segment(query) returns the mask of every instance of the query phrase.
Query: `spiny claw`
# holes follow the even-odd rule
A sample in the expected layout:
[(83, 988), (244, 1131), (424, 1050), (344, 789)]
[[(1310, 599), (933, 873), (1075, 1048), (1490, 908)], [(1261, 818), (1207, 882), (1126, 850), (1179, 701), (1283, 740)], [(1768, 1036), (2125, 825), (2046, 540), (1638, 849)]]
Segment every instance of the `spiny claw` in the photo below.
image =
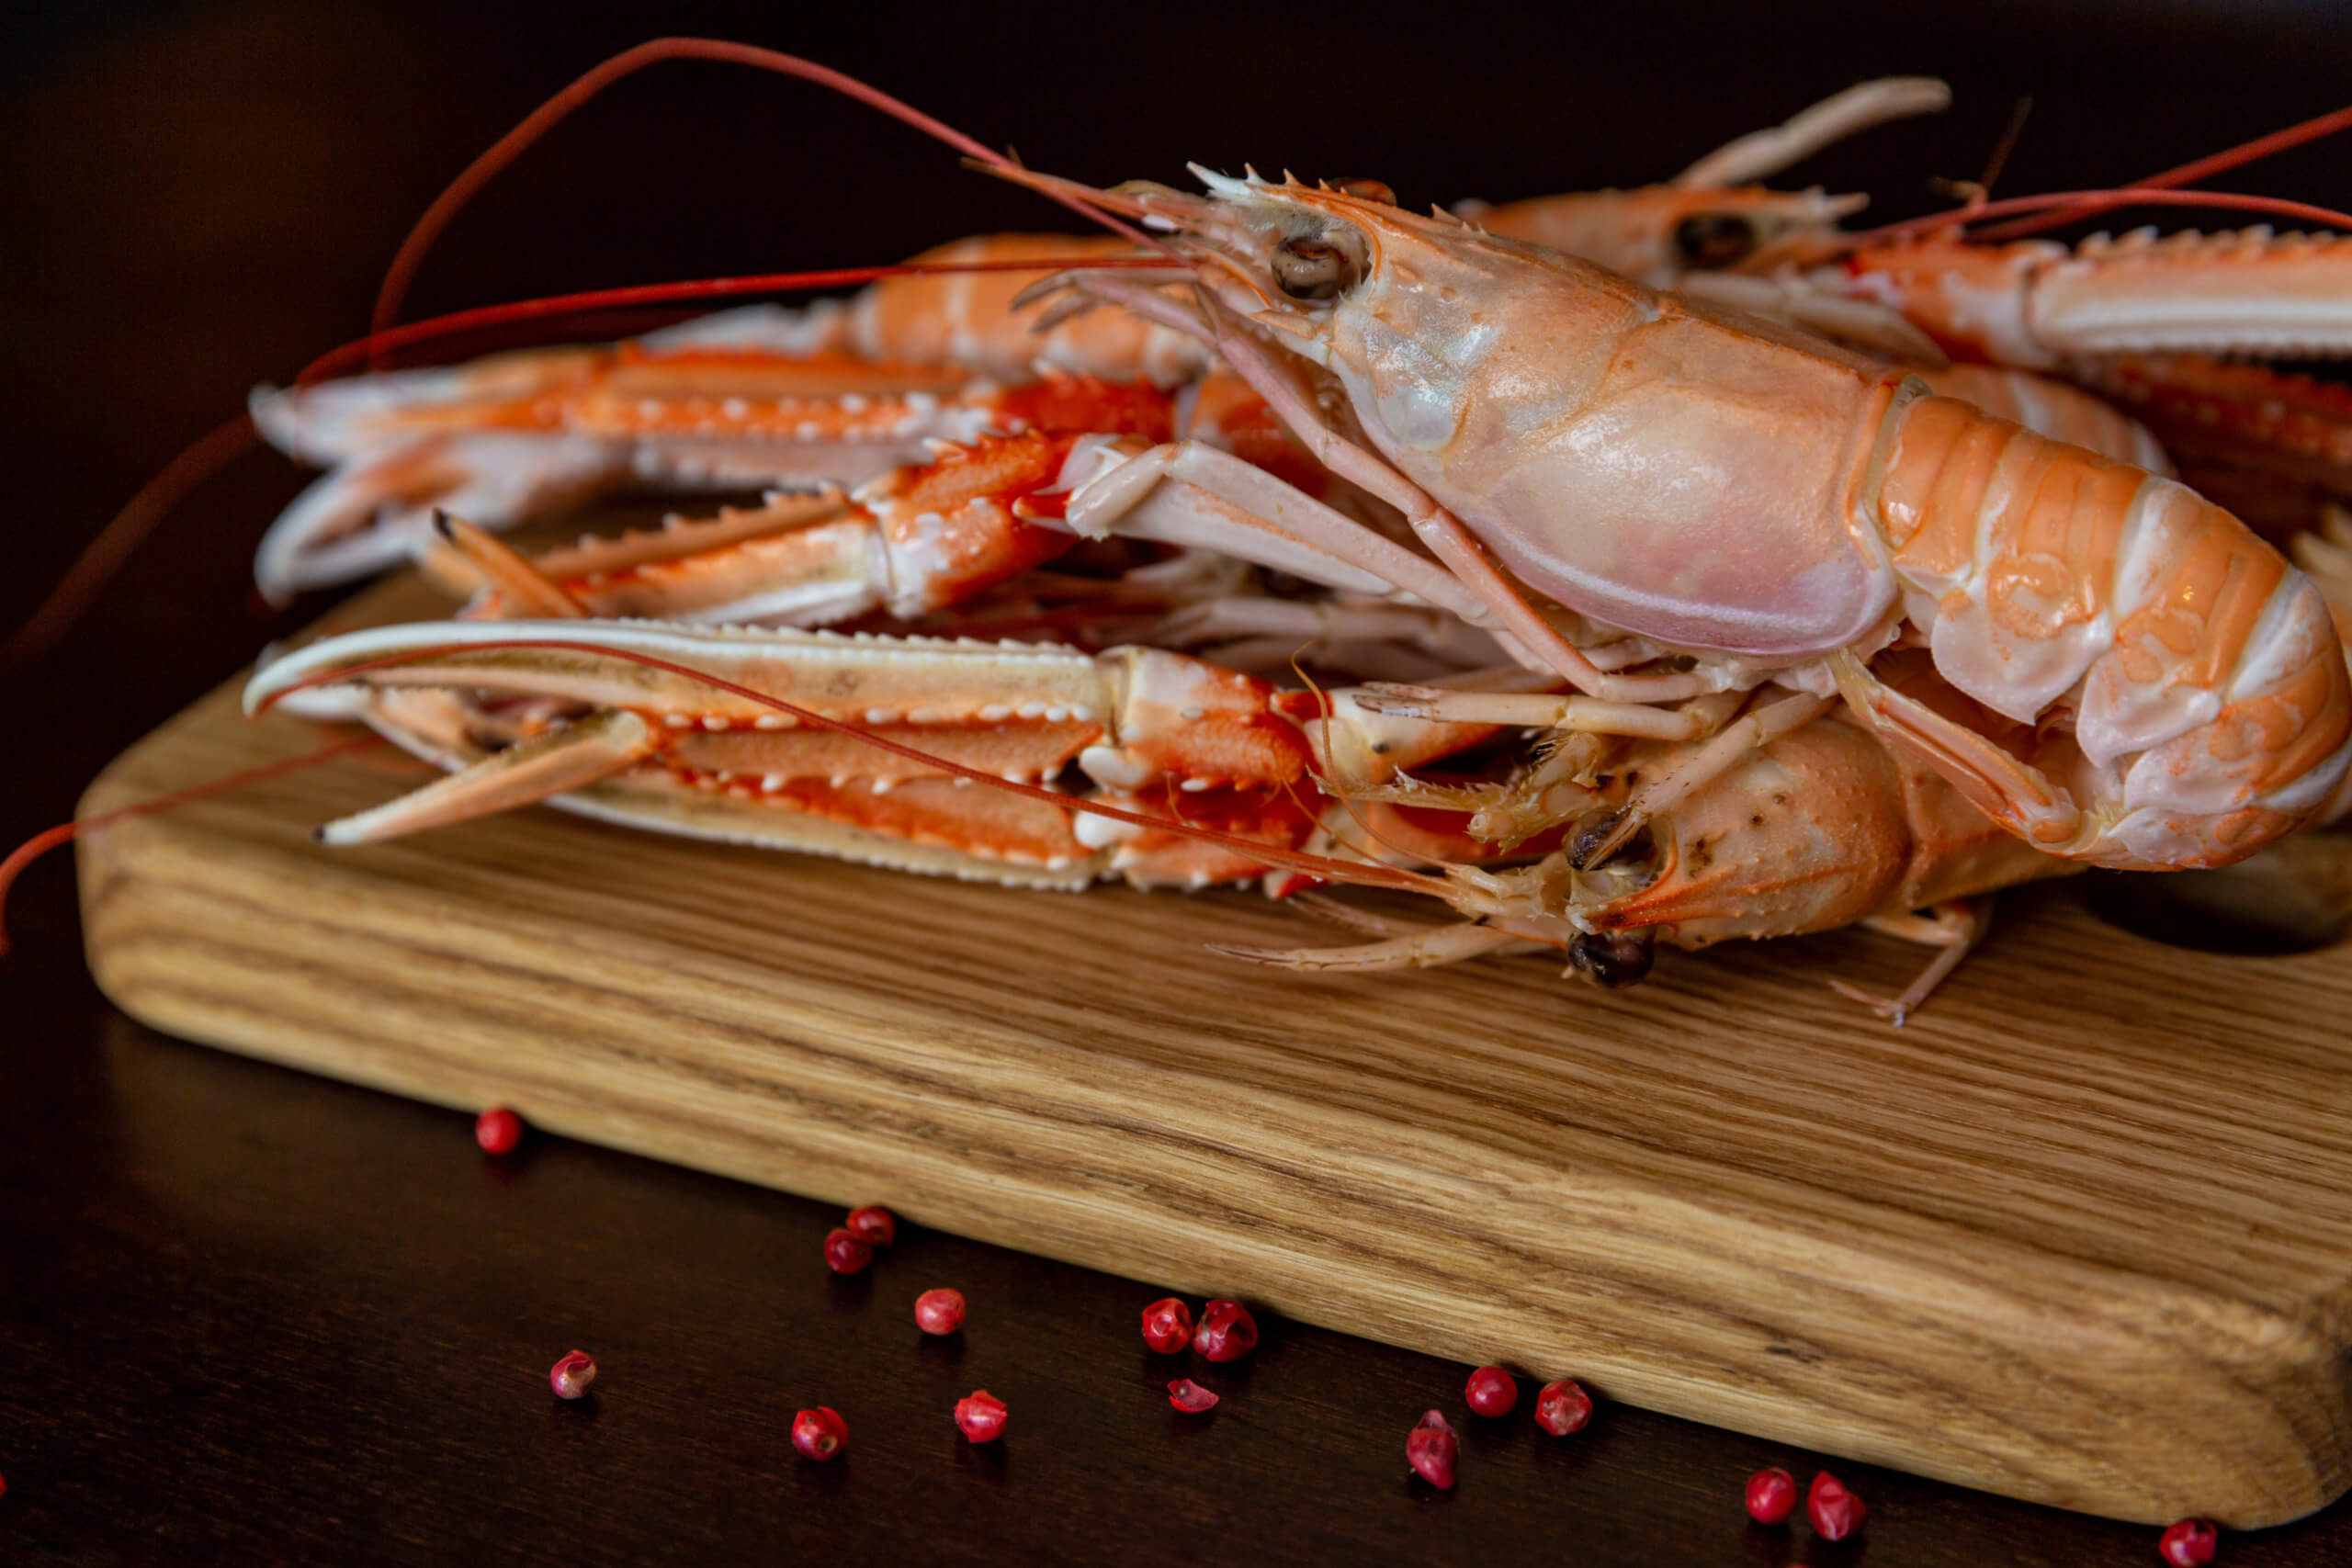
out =
[[(357, 842), (547, 798), (594, 815), (670, 831), (818, 850), (916, 869), (1067, 886), (1112, 870), (1138, 880), (1189, 881), (1262, 873), (1247, 853), (1186, 857), (1173, 847), (1082, 842), (1069, 806), (1037, 789), (1075, 765), (1109, 791), (1144, 791), (1143, 810), (1216, 818), (1229, 838), (1286, 849), (1312, 826), (1288, 796), (1308, 786), (1309, 744), (1263, 683), (1179, 655), (1137, 647), (1095, 656), (1047, 646), (580, 621), (413, 624), (354, 633), (299, 650), (254, 675), (245, 693), (249, 710), (318, 682), (349, 679), (373, 690), (367, 719), (413, 750), (466, 772), (334, 829), (334, 842)], [(555, 737), (535, 729), (584, 707), (589, 713)], [(975, 779), (1017, 781), (1018, 792), (968, 788)]]
[[(549, 553), (528, 562), (534, 571), (592, 615), (724, 624), (819, 626), (881, 610), (906, 620), (954, 604), (1051, 559), (1075, 543), (1072, 535), (1037, 525), (1018, 514), (1025, 498), (1061, 480), (1076, 437), (1032, 433), (942, 448), (927, 465), (894, 470), (848, 496), (837, 491), (775, 495), (760, 508), (725, 510), (713, 521), (671, 524), (657, 533), (634, 533)], [(536, 613), (535, 598), (495, 583), (465, 611), (469, 619)]]
[(771, 312), (737, 332), (725, 317), (706, 319), (693, 333), (660, 334), (604, 348), (527, 351), (447, 369), (395, 372), (254, 394), (250, 408), (258, 429), (288, 455), (334, 467), (272, 525), (255, 561), (262, 591), (275, 598), (361, 576), (404, 559), (418, 544), (436, 504), (491, 530), (633, 483), (704, 490), (756, 489), (823, 481), (854, 485), (927, 457), (932, 442), (972, 443), (989, 432), (1091, 432), (1168, 439), (1173, 405), (1164, 390), (1023, 364), (1016, 385), (999, 385), (953, 364), (883, 363), (848, 352), (836, 339), (865, 319), (851, 310), (823, 334), (778, 332)]
[(341, 583), (405, 564), (432, 538), (432, 515), (442, 509), (475, 519), (511, 519), (583, 502), (623, 483), (628, 477), (628, 455), (601, 441), (572, 436), (497, 433), (439, 433), (412, 436), (342, 464), (306, 488), (269, 527), (257, 549), (254, 566), (256, 584), (266, 598), (283, 604), (307, 590)]
[(323, 825), (316, 831), (320, 841), (338, 847), (363, 844), (496, 813), (592, 784), (630, 767), (651, 754), (659, 743), (653, 729), (635, 711), (605, 710), (514, 744), (458, 772), (386, 804)]
[(2233, 232), (2165, 235), (2145, 228), (2116, 237), (2093, 236), (2044, 275), (2034, 299), (2036, 334), (2063, 354), (2204, 351), (2267, 357), (2352, 354), (2352, 240), (2331, 234), (2276, 233), (2259, 227)]
[(2352, 354), (2352, 237), (2276, 233), (2256, 228), (2211, 235), (2136, 231), (2118, 238), (2098, 235), (2073, 249), (2039, 240), (1993, 247), (1942, 239), (1861, 248), (1821, 279), (1900, 311), (1957, 358), (1984, 359), (2030, 368), (2053, 368), (2075, 357), (2113, 354), (2209, 352), (2263, 356), (2313, 356)]
[(263, 436), (288, 456), (319, 466), (332, 465), (417, 435), (480, 426), (477, 412), (526, 403), (593, 372), (604, 357), (604, 351), (574, 348), (533, 350), (485, 357), (467, 365), (383, 372), (288, 388), (258, 387), (248, 397), (249, 412)]
[(588, 612), (578, 600), (517, 552), (467, 522), (436, 510), (433, 521), (440, 540), (464, 558), (487, 578), (496, 593), (528, 615), (551, 618), (586, 618)]

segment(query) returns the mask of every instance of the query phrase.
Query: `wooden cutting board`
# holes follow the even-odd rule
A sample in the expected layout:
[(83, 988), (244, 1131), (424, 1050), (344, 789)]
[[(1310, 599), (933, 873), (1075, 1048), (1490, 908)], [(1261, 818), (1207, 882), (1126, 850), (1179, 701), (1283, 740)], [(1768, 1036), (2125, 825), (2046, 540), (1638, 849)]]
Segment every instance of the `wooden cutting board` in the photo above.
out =
[[(923, 1223), (1193, 1292), (1237, 1295), (1303, 1319), (1453, 1357), (1579, 1377), (1617, 1399), (2031, 1499), (2152, 1523), (2194, 1514), (2254, 1528), (2320, 1507), (2352, 1477), (2352, 951), (2237, 959), (2160, 946), (2100, 923), (2064, 885), (2008, 899), (1993, 940), (1910, 1027), (1892, 1030), (1828, 992), (1832, 975), (1893, 989), (1917, 970), (1918, 952), (1858, 933), (1663, 957), (1652, 984), (1604, 994), (1528, 958), (1372, 978), (1306, 978), (1214, 958), (1203, 942), (1320, 941), (1307, 919), (1250, 895), (1024, 894), (634, 834), (539, 809), (362, 851), (318, 848), (308, 829), (409, 786), (382, 757), (344, 760), (85, 838), (80, 847), (89, 962), (128, 1013), (186, 1037), (458, 1108), (510, 1103), (542, 1128), (843, 1203), (882, 1201)], [(225, 686), (125, 753), (89, 791), (85, 814), (312, 748), (314, 726), (242, 720)], [(429, 608), (414, 587), (395, 584), (337, 616), (356, 625)]]

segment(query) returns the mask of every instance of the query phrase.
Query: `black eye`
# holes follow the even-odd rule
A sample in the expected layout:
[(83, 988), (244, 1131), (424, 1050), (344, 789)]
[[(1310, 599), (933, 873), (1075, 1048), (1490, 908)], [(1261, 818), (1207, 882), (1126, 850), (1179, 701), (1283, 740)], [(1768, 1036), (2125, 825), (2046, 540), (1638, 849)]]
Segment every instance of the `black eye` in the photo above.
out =
[(1679, 256), (1687, 266), (1702, 269), (1717, 269), (1736, 265), (1755, 253), (1761, 240), (1754, 225), (1746, 216), (1733, 213), (1701, 213), (1683, 219), (1674, 229), (1674, 243)]
[(1331, 240), (1302, 237), (1283, 241), (1273, 250), (1272, 267), (1278, 286), (1287, 297), (1303, 302), (1332, 299), (1354, 285), (1361, 275), (1361, 265), (1351, 248)]

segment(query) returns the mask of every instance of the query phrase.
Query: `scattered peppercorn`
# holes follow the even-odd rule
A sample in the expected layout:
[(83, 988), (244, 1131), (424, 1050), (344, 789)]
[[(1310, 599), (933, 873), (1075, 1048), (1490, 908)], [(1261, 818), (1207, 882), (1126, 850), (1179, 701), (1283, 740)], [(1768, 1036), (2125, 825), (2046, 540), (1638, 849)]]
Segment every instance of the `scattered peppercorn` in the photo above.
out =
[(1784, 1523), (1793, 1512), (1797, 1497), (1796, 1483), (1790, 1472), (1781, 1469), (1772, 1468), (1758, 1472), (1747, 1481), (1746, 1495), (1747, 1513), (1758, 1523), (1773, 1527)]
[(960, 1292), (952, 1289), (939, 1288), (922, 1292), (914, 1303), (914, 1319), (924, 1335), (944, 1336), (955, 1333), (961, 1327), (966, 1316), (966, 1301)]
[(1008, 1417), (1008, 1405), (984, 1390), (976, 1390), (972, 1394), (957, 1402), (955, 1412), (956, 1425), (969, 1441), (977, 1444), (994, 1440), (1001, 1436)]
[(1589, 1420), (1593, 1411), (1593, 1404), (1588, 1393), (1575, 1380), (1562, 1379), (1546, 1383), (1539, 1392), (1535, 1408), (1535, 1421), (1544, 1430), (1555, 1436), (1566, 1436), (1581, 1429)]
[(1172, 1381), (1167, 1385), (1170, 1404), (1178, 1410), (1189, 1414), (1204, 1413), (1219, 1404), (1219, 1395), (1188, 1379), (1181, 1378)]
[(1486, 1365), (1473, 1371), (1465, 1386), (1465, 1402), (1474, 1413), (1482, 1416), (1498, 1417), (1509, 1415), (1517, 1404), (1519, 1392), (1516, 1381), (1507, 1370), (1498, 1365)]
[(888, 1209), (878, 1206), (865, 1206), (852, 1211), (845, 1219), (844, 1227), (876, 1248), (889, 1248), (895, 1242), (895, 1217)]
[(2159, 1551), (2165, 1562), (2177, 1568), (2203, 1568), (2214, 1560), (2218, 1542), (2216, 1529), (2205, 1521), (2191, 1518), (2177, 1521), (2167, 1528), (2160, 1538)]
[(791, 1428), (791, 1439), (796, 1450), (809, 1460), (823, 1462), (836, 1457), (845, 1446), (848, 1435), (845, 1423), (836, 1411), (828, 1406), (797, 1411)]
[(1868, 1515), (1864, 1504), (1826, 1471), (1815, 1475), (1807, 1495), (1807, 1516), (1816, 1534), (1832, 1542), (1844, 1540), (1860, 1527)]
[(823, 1246), (823, 1254), (826, 1264), (834, 1273), (847, 1275), (862, 1272), (870, 1266), (874, 1248), (866, 1239), (845, 1228), (835, 1228), (827, 1235)]
[(1455, 1484), (1459, 1443), (1455, 1434), (1440, 1411), (1433, 1409), (1426, 1413), (1408, 1436), (1407, 1455), (1411, 1469), (1431, 1485), (1449, 1490)]
[(596, 1363), (585, 1352), (575, 1349), (561, 1357), (549, 1371), (549, 1385), (556, 1396), (568, 1400), (576, 1400), (587, 1393), (597, 1374)]
[(484, 1111), (477, 1118), (474, 1130), (478, 1145), (485, 1153), (494, 1156), (504, 1156), (517, 1147), (523, 1135), (524, 1124), (518, 1114), (510, 1109), (500, 1107)]
[(1219, 1299), (1206, 1302), (1193, 1335), (1193, 1344), (1208, 1361), (1218, 1363), (1236, 1361), (1250, 1354), (1258, 1341), (1258, 1328), (1248, 1310), (1234, 1301)]
[(1142, 1310), (1142, 1336), (1149, 1348), (1159, 1353), (1172, 1353), (1183, 1350), (1191, 1345), (1193, 1336), (1193, 1317), (1189, 1308), (1181, 1299), (1170, 1297), (1155, 1302)]

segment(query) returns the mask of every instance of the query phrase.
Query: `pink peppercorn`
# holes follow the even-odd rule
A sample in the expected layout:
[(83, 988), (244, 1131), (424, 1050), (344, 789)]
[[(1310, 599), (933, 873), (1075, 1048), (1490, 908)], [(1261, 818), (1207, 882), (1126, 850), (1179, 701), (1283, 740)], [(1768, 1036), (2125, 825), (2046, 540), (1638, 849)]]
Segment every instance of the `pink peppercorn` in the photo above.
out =
[(1170, 1297), (1155, 1302), (1142, 1310), (1142, 1337), (1151, 1350), (1163, 1354), (1182, 1351), (1191, 1345), (1193, 1336), (1193, 1317), (1189, 1308), (1181, 1299)]
[(966, 1301), (959, 1292), (945, 1287), (922, 1292), (914, 1303), (914, 1320), (924, 1334), (934, 1336), (944, 1336), (955, 1333), (961, 1327), (966, 1316)]
[(2219, 1542), (2214, 1526), (2194, 1518), (2177, 1521), (2165, 1530), (2159, 1543), (2159, 1551), (2165, 1562), (2177, 1568), (2202, 1568), (2213, 1561)]
[(827, 1235), (823, 1246), (823, 1255), (827, 1266), (837, 1274), (849, 1275), (864, 1271), (872, 1262), (873, 1247), (866, 1239), (845, 1228), (835, 1228)]
[(1219, 1299), (1206, 1302), (1193, 1337), (1193, 1344), (1208, 1361), (1218, 1363), (1235, 1361), (1250, 1354), (1258, 1341), (1258, 1328), (1249, 1312), (1237, 1302)]
[(1179, 1378), (1167, 1384), (1170, 1404), (1178, 1410), (1189, 1414), (1202, 1414), (1219, 1404), (1219, 1395), (1188, 1379)]
[(1746, 1491), (1747, 1508), (1751, 1517), (1762, 1525), (1776, 1526), (1785, 1522), (1793, 1512), (1797, 1497), (1797, 1489), (1793, 1477), (1785, 1470), (1773, 1468), (1758, 1472), (1748, 1479)]
[(1506, 1416), (1516, 1406), (1519, 1393), (1516, 1382), (1507, 1370), (1498, 1365), (1486, 1365), (1473, 1371), (1465, 1386), (1465, 1401), (1472, 1411), (1480, 1416), (1496, 1417)]
[(484, 1111), (478, 1116), (475, 1125), (475, 1135), (478, 1145), (485, 1153), (494, 1156), (503, 1156), (517, 1147), (522, 1138), (524, 1124), (518, 1114), (510, 1109), (499, 1107)]
[(549, 1373), (550, 1387), (557, 1396), (568, 1400), (576, 1400), (586, 1394), (597, 1375), (597, 1365), (585, 1352), (576, 1349), (567, 1353), (553, 1365)]
[(878, 1206), (865, 1206), (852, 1211), (845, 1219), (844, 1227), (876, 1248), (889, 1248), (895, 1242), (895, 1217), (888, 1209)]
[(822, 1462), (836, 1457), (845, 1446), (848, 1435), (845, 1422), (832, 1408), (820, 1406), (797, 1411), (791, 1428), (791, 1439), (796, 1450), (810, 1460)]
[(1588, 1393), (1574, 1380), (1561, 1379), (1546, 1383), (1539, 1392), (1535, 1408), (1535, 1421), (1544, 1430), (1555, 1436), (1566, 1436), (1581, 1429), (1590, 1419), (1594, 1405)]
[(1807, 1516), (1816, 1534), (1832, 1542), (1844, 1540), (1860, 1527), (1868, 1515), (1864, 1504), (1826, 1471), (1815, 1475), (1807, 1495)]
[(1008, 1417), (1008, 1405), (984, 1390), (976, 1390), (972, 1394), (957, 1402), (955, 1412), (956, 1425), (969, 1441), (977, 1444), (994, 1440), (1001, 1436)]
[(1408, 1436), (1407, 1456), (1411, 1469), (1432, 1486), (1450, 1490), (1455, 1483), (1459, 1439), (1439, 1410), (1429, 1410)]

